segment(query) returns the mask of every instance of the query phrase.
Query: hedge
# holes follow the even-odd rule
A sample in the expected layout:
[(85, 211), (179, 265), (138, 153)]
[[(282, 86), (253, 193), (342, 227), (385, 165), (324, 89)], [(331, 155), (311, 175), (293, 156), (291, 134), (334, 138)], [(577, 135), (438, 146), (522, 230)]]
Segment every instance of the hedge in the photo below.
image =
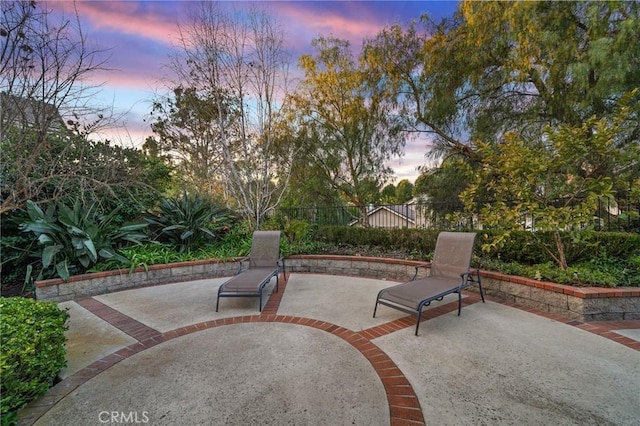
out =
[(62, 310), (54, 303), (19, 297), (1, 297), (0, 302), (0, 336), (2, 349), (0, 353), (0, 373), (2, 380), (1, 386), (0, 411), (3, 425), (12, 423), (18, 410), (32, 400), (44, 394), (52, 385), (57, 375), (66, 365), (65, 332), (69, 315), (66, 311)]
[[(358, 246), (375, 246), (421, 254), (426, 257), (434, 251), (438, 230), (369, 228), (342, 226), (320, 226), (313, 230), (315, 240), (330, 244)], [(561, 236), (565, 245), (565, 255), (569, 263), (576, 263), (588, 260), (598, 256), (606, 256), (625, 260), (640, 255), (640, 234), (616, 232), (579, 231), (581, 232), (562, 232)], [(504, 245), (491, 249), (487, 252), (483, 251), (482, 246), (490, 242), (499, 232), (487, 230), (477, 230), (478, 236), (474, 254), (480, 258), (492, 258), (507, 262), (516, 262), (526, 265), (534, 265), (548, 262), (552, 260), (544, 246), (554, 249), (553, 233), (549, 232), (540, 232), (518, 231), (512, 232)]]

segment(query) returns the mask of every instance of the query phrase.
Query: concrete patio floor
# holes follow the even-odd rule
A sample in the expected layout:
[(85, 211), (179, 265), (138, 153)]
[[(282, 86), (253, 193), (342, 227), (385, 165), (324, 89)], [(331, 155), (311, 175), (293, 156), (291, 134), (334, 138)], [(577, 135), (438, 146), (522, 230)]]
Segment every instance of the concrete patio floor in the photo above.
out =
[(381, 306), (375, 319), (372, 314), (376, 293), (394, 282), (353, 277), (307, 274), (293, 274), (280, 281), (280, 292), (272, 293), (262, 313), (258, 313), (258, 299), (222, 299), (219, 313), (215, 312), (216, 290), (225, 279), (210, 279), (129, 290), (61, 303), (71, 315), (68, 337), (68, 366), (61, 374), (62, 381), (20, 413), (20, 425), (139, 423), (155, 425), (243, 425), (247, 424), (298, 425), (481, 424), (640, 425), (640, 321), (583, 324), (488, 299), (484, 305), (476, 294), (466, 293), (461, 317), (456, 317), (457, 296), (434, 304), (424, 315), (419, 337), (414, 336), (415, 320), (403, 313)]

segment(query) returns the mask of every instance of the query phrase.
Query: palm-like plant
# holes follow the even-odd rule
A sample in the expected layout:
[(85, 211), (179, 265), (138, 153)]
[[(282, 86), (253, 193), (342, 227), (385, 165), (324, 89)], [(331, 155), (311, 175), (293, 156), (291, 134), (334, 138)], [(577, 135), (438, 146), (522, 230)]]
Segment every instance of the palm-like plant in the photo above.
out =
[(45, 212), (37, 204), (30, 200), (27, 204), (27, 210), (30, 220), (21, 225), (21, 229), (25, 232), (32, 232), (37, 238), (39, 250), (36, 254), (41, 259), (42, 270), (38, 278), (56, 276), (66, 280), (73, 274), (84, 272), (91, 266), (102, 260), (115, 259), (126, 265), (129, 261), (117, 252), (116, 246), (126, 243), (140, 244), (147, 236), (142, 231), (148, 223), (140, 223), (118, 226), (113, 223), (116, 211), (106, 216), (98, 214), (95, 204), (86, 208), (77, 200), (71, 208), (63, 204), (51, 205)]
[(230, 222), (234, 219), (231, 211), (225, 207), (220, 205), (211, 199), (196, 193), (192, 194), (184, 192), (180, 198), (166, 199), (161, 202), (159, 215), (150, 215), (145, 218), (150, 225), (155, 239), (173, 245), (181, 252), (197, 249), (219, 237), (223, 231), (229, 228)]

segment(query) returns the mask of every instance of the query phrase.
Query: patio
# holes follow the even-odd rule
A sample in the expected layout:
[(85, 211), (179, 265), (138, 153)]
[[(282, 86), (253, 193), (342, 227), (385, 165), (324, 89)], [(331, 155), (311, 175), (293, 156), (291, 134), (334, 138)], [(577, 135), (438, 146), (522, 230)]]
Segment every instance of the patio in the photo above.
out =
[(380, 306), (376, 318), (371, 318), (376, 292), (393, 283), (385, 280), (316, 274), (293, 273), (269, 299), (261, 315), (257, 309), (257, 299), (222, 299), (219, 313), (214, 313), (217, 288), (226, 278), (210, 279), (134, 289), (60, 303), (71, 312), (68, 347), (69, 364), (61, 375), (62, 381), (20, 413), (20, 424), (105, 424), (105, 419), (155, 424), (352, 424), (373, 425), (406, 424), (636, 424), (640, 414), (640, 356), (640, 321), (585, 324), (491, 300), (483, 305), (476, 294), (466, 293), (461, 318), (456, 317), (457, 297), (434, 304), (425, 314), (418, 338), (413, 335), (415, 320), (400, 312)]

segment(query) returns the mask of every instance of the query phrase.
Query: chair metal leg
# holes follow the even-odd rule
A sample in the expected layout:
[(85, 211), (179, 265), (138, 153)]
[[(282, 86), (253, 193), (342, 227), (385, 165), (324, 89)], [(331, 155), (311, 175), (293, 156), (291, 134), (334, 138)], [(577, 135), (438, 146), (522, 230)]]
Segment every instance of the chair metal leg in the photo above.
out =
[(458, 316), (460, 316), (461, 312), (461, 308), (462, 298), (460, 290), (458, 293)]

